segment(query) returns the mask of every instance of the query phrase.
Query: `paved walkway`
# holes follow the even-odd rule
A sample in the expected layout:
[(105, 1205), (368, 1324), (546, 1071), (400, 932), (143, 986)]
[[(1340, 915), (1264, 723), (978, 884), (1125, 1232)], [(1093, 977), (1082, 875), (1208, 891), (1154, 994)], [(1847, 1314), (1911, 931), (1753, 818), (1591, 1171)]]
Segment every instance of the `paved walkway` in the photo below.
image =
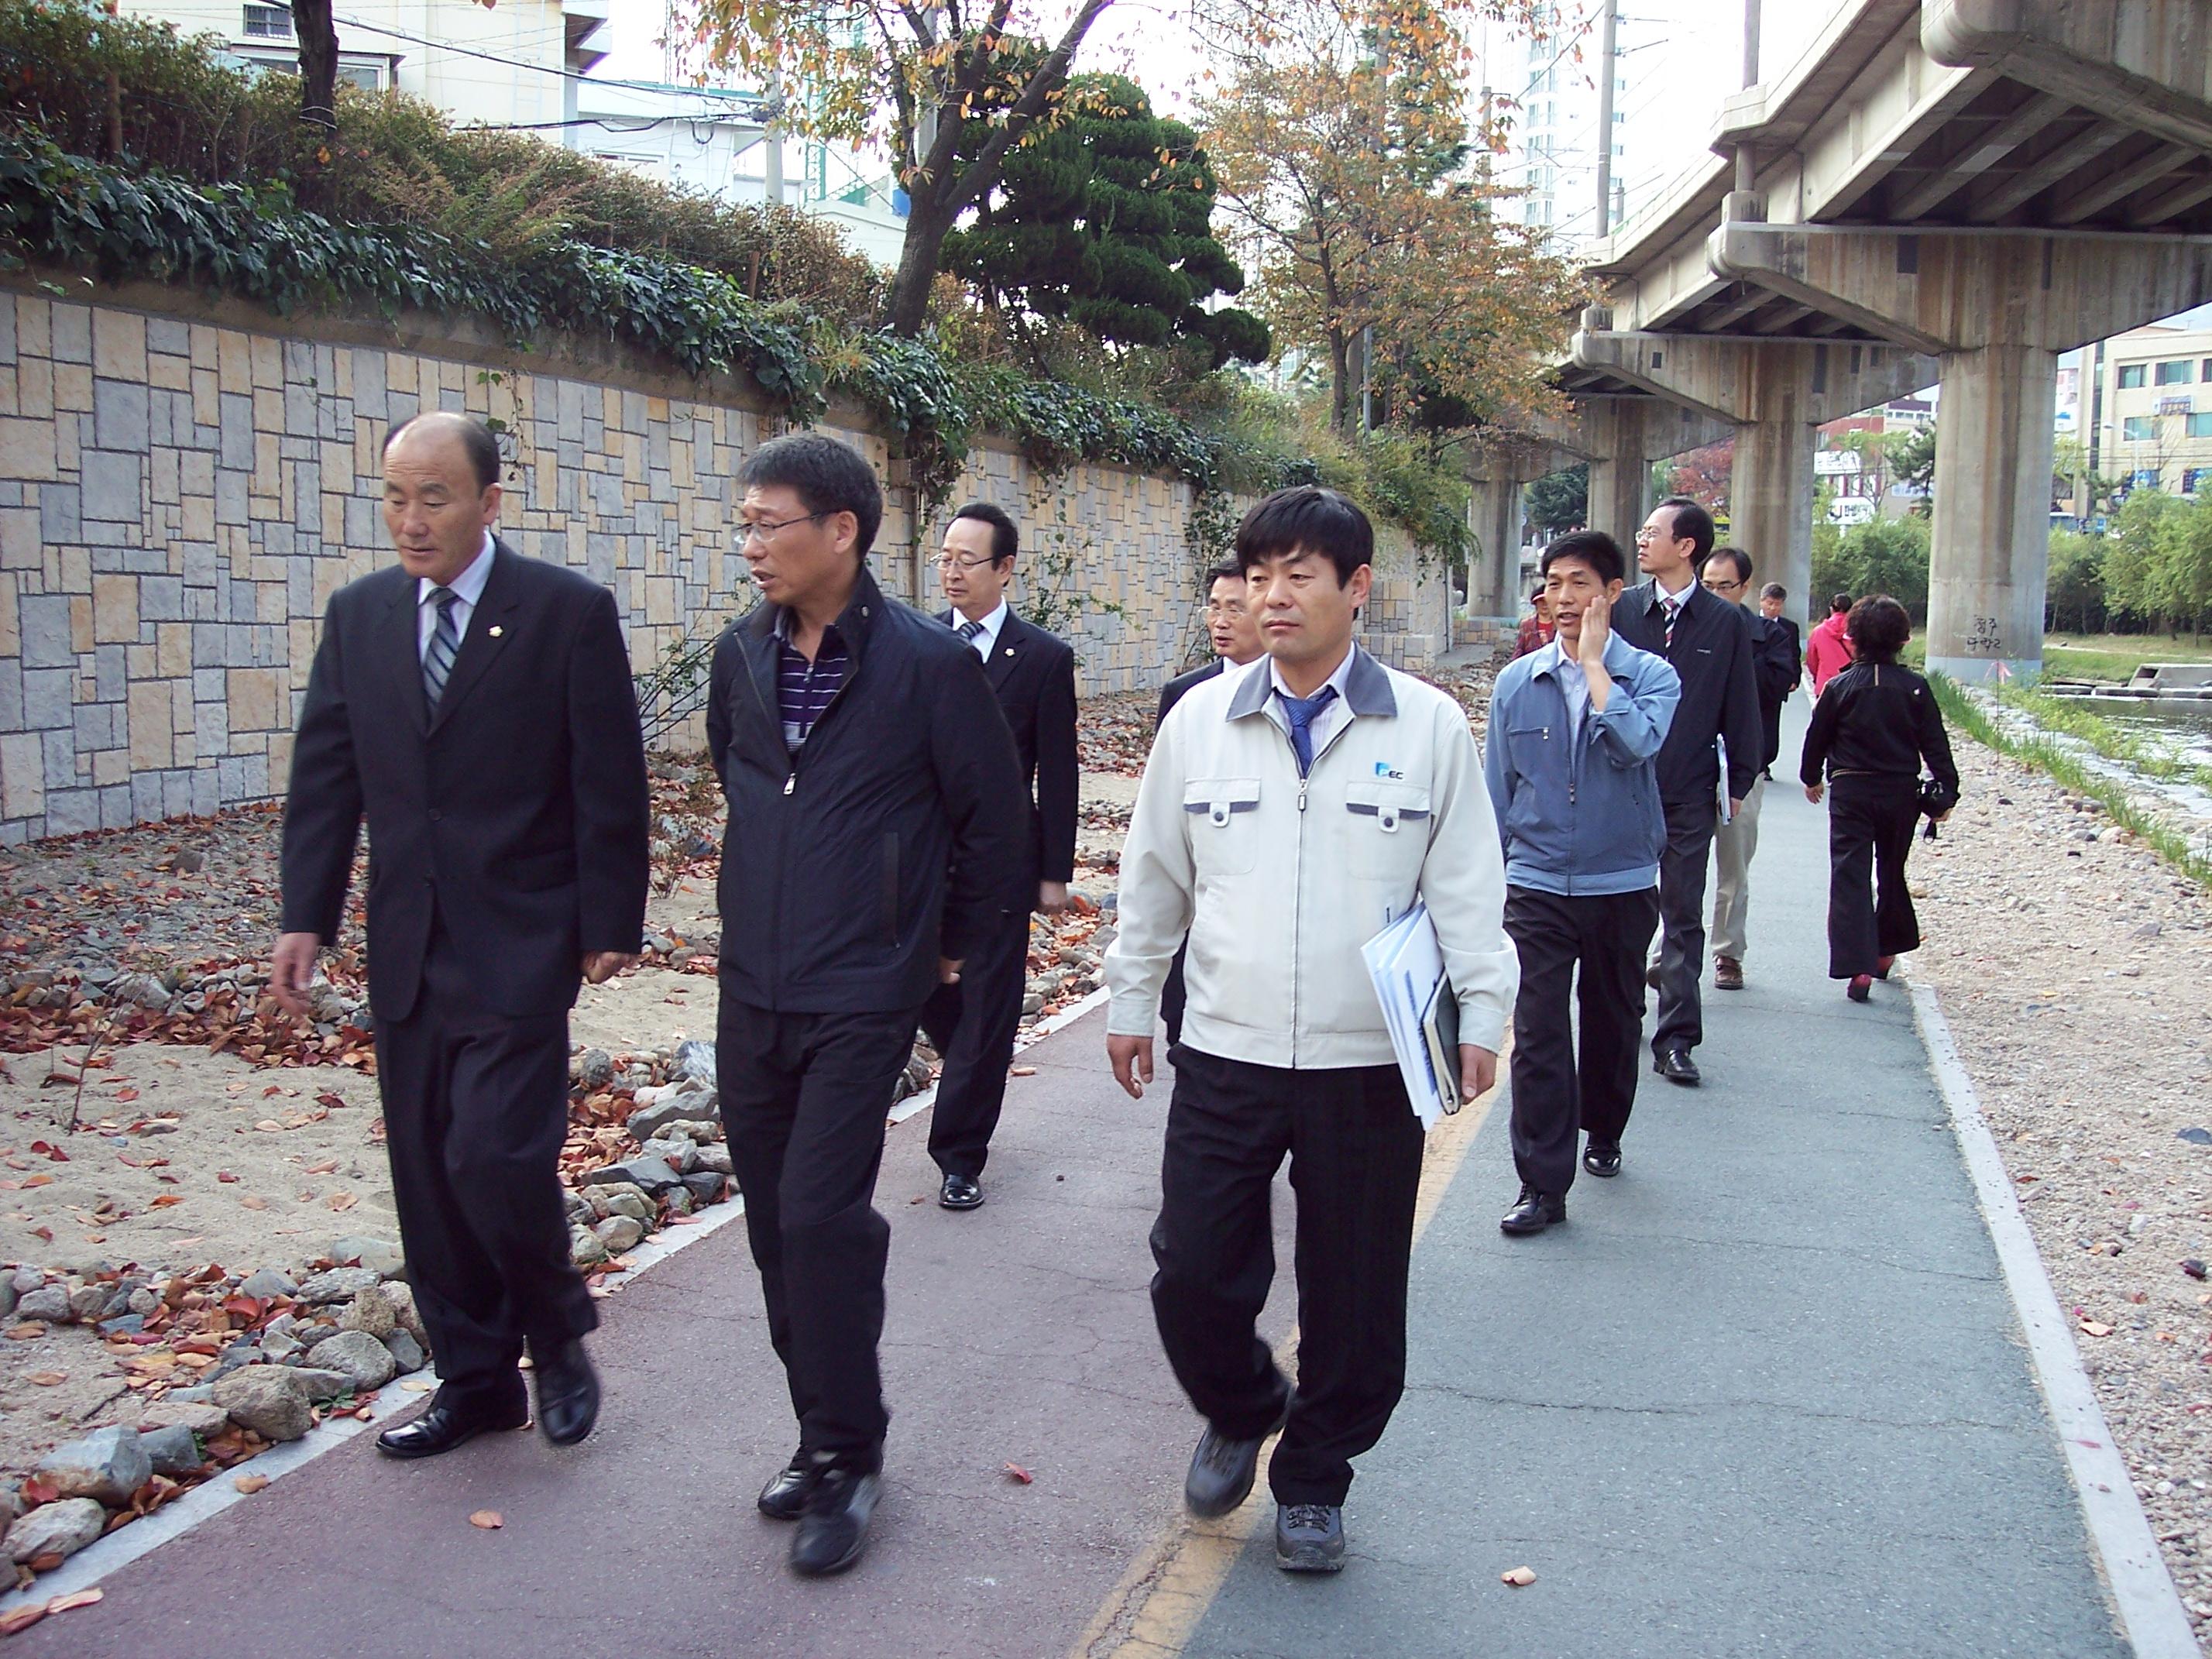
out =
[[(1196, 1427), (1159, 1358), (1145, 1295), (1165, 1085), (1136, 1104), (1112, 1088), (1097, 1014), (1031, 1050), (1012, 1089), (982, 1212), (939, 1212), (919, 1121), (894, 1131), (880, 1192), (895, 1228), (887, 1376), (895, 1414), (888, 1493), (870, 1559), (844, 1581), (800, 1583), (781, 1566), (788, 1534), (752, 1514), (752, 1492), (789, 1449), (789, 1418), (739, 1227), (705, 1237), (609, 1302), (596, 1347), (611, 1400), (598, 1435), (567, 1453), (517, 1435), (421, 1466), (390, 1463), (359, 1438), (108, 1578), (103, 1604), (47, 1621), (10, 1643), (10, 1654), (294, 1659), (300, 1655), (911, 1656), (2099, 1656), (2124, 1654), (1941, 1101), (1899, 992), (1853, 1008), (1820, 974), (1824, 822), (1794, 791), (1769, 793), (1747, 992), (1711, 997), (1703, 1090), (1645, 1089), (1619, 1181), (1577, 1184), (1565, 1228), (1509, 1242), (1494, 1227), (1513, 1190), (1501, 1108), (1437, 1140), (1414, 1275), (1413, 1382), (1388, 1439), (1364, 1464), (1348, 1514), (1355, 1559), (1336, 1580), (1290, 1581), (1273, 1567), (1263, 1506), (1201, 1531), (1177, 1518), (1180, 1474)], [(1510, 1590), (1498, 1574), (1526, 1564), (1539, 1582)], [(468, 1525), (481, 1507), (505, 1513), (499, 1532)]]

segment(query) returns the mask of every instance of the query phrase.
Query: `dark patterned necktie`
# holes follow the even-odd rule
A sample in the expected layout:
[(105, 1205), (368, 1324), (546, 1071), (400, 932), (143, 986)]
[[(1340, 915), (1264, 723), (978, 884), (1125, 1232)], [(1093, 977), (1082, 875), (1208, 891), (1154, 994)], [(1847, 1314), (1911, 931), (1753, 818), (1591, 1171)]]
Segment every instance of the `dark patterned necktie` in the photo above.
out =
[(1662, 603), (1666, 611), (1665, 635), (1662, 650), (1670, 650), (1681, 605), (1681, 601), (1662, 598)]
[(985, 624), (982, 621), (969, 620), (960, 623), (956, 630), (962, 641), (971, 644), (984, 630)]
[(434, 714), (458, 653), (459, 635), (453, 614), (460, 597), (450, 588), (442, 586), (434, 589), (430, 597), (439, 609), (422, 667), (427, 707)]

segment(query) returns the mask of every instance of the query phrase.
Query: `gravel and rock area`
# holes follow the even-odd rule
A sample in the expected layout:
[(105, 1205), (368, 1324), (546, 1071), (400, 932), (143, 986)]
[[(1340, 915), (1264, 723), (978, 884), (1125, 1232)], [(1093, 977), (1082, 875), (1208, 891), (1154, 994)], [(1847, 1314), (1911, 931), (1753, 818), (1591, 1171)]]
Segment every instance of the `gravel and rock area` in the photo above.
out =
[(2212, 899), (2088, 802), (2033, 769), (1954, 735), (1965, 797), (1936, 843), (1918, 842), (1910, 870), (1928, 943), (1905, 963), (1911, 977), (1936, 989), (2107, 1418), (2207, 1653), (2212, 1639)]

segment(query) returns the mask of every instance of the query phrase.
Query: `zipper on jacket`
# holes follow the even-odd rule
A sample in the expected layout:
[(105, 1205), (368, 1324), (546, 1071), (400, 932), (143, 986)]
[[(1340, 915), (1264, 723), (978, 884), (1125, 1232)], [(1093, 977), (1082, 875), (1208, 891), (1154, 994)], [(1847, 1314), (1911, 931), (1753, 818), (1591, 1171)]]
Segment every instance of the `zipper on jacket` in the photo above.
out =
[(797, 775), (794, 763), (793, 769), (788, 775), (781, 793), (786, 798), (790, 796), (794, 793)]
[(1302, 949), (1303, 878), (1304, 829), (1311, 772), (1350, 729), (1352, 720), (1348, 718), (1313, 757), (1305, 774), (1301, 775), (1297, 805), (1298, 814), (1293, 867), (1293, 923), (1291, 991), (1290, 1067), (1295, 1071), (1298, 1065), (1299, 1001), (1299, 959)]

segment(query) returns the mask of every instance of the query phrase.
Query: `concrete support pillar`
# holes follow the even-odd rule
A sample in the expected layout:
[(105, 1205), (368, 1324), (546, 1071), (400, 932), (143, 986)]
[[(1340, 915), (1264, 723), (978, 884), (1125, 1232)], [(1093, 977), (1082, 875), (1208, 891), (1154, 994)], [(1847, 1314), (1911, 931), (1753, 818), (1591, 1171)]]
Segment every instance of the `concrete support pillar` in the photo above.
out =
[(1816, 428), (1798, 417), (1745, 422), (1737, 425), (1731, 475), (1729, 542), (1748, 551), (1754, 563), (1753, 592), (1744, 596), (1746, 605), (1755, 605), (1758, 587), (1778, 580), (1788, 590), (1784, 612), (1805, 626), (1808, 619), (1812, 520), (1815, 487), (1814, 467)]
[(1518, 583), (1523, 489), (1521, 480), (1509, 473), (1473, 478), (1468, 513), (1469, 527), (1476, 544), (1468, 571), (1468, 612), (1473, 617), (1517, 617), (1522, 607)]
[(1932, 568), (1927, 636), (1927, 665), (1962, 681), (2000, 678), (1999, 669), (2021, 680), (2032, 680), (2042, 672), (2057, 353), (2037, 345), (1995, 343), (1942, 355), (1934, 503)]
[(1652, 506), (1650, 487), (1650, 455), (1641, 404), (1645, 399), (1611, 398), (1592, 401), (1583, 416), (1589, 455), (1586, 526), (1610, 534), (1627, 554), (1632, 550), (1634, 536)]

